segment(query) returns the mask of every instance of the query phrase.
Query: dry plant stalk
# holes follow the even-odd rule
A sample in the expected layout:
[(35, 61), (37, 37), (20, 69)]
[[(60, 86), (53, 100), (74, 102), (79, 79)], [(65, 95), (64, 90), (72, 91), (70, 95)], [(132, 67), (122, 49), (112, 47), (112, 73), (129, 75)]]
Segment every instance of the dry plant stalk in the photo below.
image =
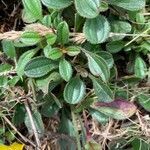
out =
[[(14, 40), (19, 39), (24, 32), (29, 31), (30, 33), (30, 31), (39, 33), (39, 35), (44, 36), (48, 34), (55, 33), (56, 33), (56, 30), (55, 30), (51, 28), (49, 28), (43, 25), (38, 23), (33, 23), (35, 24), (26, 25), (26, 28), (25, 26), (24, 31), (11, 31), (3, 33), (0, 33), (0, 40), (6, 39), (9, 40)], [(111, 32), (109, 36), (109, 37), (118, 36), (123, 36), (121, 35), (125, 36), (134, 37), (134, 39), (128, 43), (127, 42), (126, 46), (130, 44), (130, 42), (131, 42), (140, 37), (150, 37), (150, 35), (146, 34), (144, 34), (148, 31), (146, 30), (147, 31), (140, 34), (133, 34), (117, 33), (113, 33)], [(71, 41), (76, 43), (78, 44), (82, 44), (86, 39), (84, 33), (70, 33)]]

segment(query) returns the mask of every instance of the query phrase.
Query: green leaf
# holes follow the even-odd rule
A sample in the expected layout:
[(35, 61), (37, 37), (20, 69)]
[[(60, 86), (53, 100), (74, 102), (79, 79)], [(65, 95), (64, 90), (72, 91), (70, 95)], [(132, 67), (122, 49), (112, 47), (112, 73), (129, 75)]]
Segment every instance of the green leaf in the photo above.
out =
[[(76, 132), (74, 127), (72, 121), (68, 118), (67, 113), (70, 113), (68, 112), (65, 114), (64, 110), (62, 113), (61, 119), (60, 123), (61, 121), (59, 128), (59, 133), (61, 133), (65, 134), (74, 138), (76, 135), (75, 131)], [(69, 150), (76, 150), (77, 148), (76, 143), (74, 141), (70, 140), (64, 138), (63, 140), (63, 138), (58, 141), (60, 146), (60, 150), (67, 150), (68, 148), (69, 145)]]
[(54, 34), (48, 34), (44, 37), (46, 37), (47, 43), (48, 45), (52, 45), (56, 42), (57, 36)]
[(41, 20), (42, 24), (46, 26), (47, 27), (51, 27), (52, 23), (51, 15), (45, 15), (42, 20), (42, 22)]
[(3, 88), (7, 86), (8, 78), (5, 76), (0, 76), (0, 88)]
[(98, 97), (98, 101), (106, 102), (110, 102), (113, 101), (113, 93), (107, 84), (104, 83), (99, 79), (92, 76), (90, 76), (91, 79), (93, 83), (93, 87), (96, 95)]
[(42, 8), (41, 1), (39, 0), (22, 0), (25, 11), (29, 13), (30, 15), (31, 13), (32, 18), (33, 16), (35, 20), (41, 19), (42, 17)]
[(56, 28), (56, 30), (58, 26), (62, 21), (63, 23), (63, 21), (62, 17), (59, 12), (55, 11), (51, 14), (51, 16), (53, 19), (53, 25), (52, 23), (53, 28)]
[(53, 60), (55, 60), (61, 57), (62, 57), (63, 53), (61, 49), (57, 48), (53, 48), (49, 50), (47, 54), (49, 56), (47, 57)]
[[(1, 125), (0, 128), (0, 135), (1, 137), (4, 133), (5, 134), (6, 129), (4, 125)], [(1, 144), (1, 143), (0, 142), (0, 144)]]
[(83, 30), (84, 33), (87, 40), (93, 44), (96, 44), (105, 42), (109, 35), (110, 29), (109, 23), (105, 17), (101, 15), (99, 15), (99, 16), (93, 19), (87, 19), (84, 25)]
[(93, 108), (91, 108), (90, 107), (89, 112), (92, 117), (92, 118), (96, 119), (99, 123), (107, 123), (109, 121), (109, 117), (97, 110)]
[(26, 23), (32, 23), (36, 21), (36, 20), (33, 15), (29, 12), (27, 10), (23, 9), (22, 12), (22, 20)]
[(83, 81), (78, 77), (75, 77), (73, 78), (69, 81), (65, 87), (64, 92), (64, 99), (67, 103), (72, 104), (76, 104), (80, 102), (83, 98), (85, 94), (86, 87)]
[(30, 60), (26, 65), (24, 69), (25, 73), (28, 77), (32, 77), (36, 78), (37, 77), (41, 77), (47, 74), (51, 71), (57, 68), (58, 66), (56, 62), (52, 61), (49, 59), (45, 57), (44, 57), (40, 56), (42, 57), (37, 57)]
[(147, 111), (150, 112), (150, 96), (145, 94), (140, 94), (138, 97), (138, 101), (141, 106)]
[(24, 53), (20, 56), (17, 64), (16, 69), (18, 76), (22, 77), (24, 73), (24, 69), (26, 65), (35, 54), (37, 51), (36, 49), (32, 49), (34, 50), (30, 50)]
[(22, 104), (17, 104), (15, 107), (15, 112), (13, 118), (13, 123), (17, 126), (24, 122), (25, 116), (26, 111), (24, 105)]
[(85, 21), (85, 18), (81, 17), (77, 12), (75, 15), (74, 28), (75, 32), (79, 32), (82, 31), (83, 26)]
[(8, 40), (2, 40), (2, 47), (4, 52), (8, 57), (13, 58), (16, 56), (16, 53), (14, 45), (12, 41)]
[(109, 8), (109, 6), (107, 2), (103, 1), (102, 0), (100, 7), (100, 12), (104, 12), (108, 10)]
[(109, 51), (111, 53), (117, 53), (123, 49), (125, 44), (125, 42), (123, 41), (113, 41), (106, 44), (106, 46), (107, 51)]
[(91, 106), (95, 99), (93, 98), (88, 98), (84, 100), (79, 104), (81, 105), (79, 105), (76, 107), (75, 107), (73, 111), (76, 113), (80, 113), (81, 112), (85, 109), (89, 108)]
[(49, 84), (60, 82), (62, 80), (60, 74), (57, 72), (52, 72), (49, 76), (49, 74), (41, 78), (37, 78), (36, 81), (36, 86), (43, 91), (44, 94), (47, 94), (49, 91)]
[(36, 44), (40, 42), (41, 38), (39, 34), (35, 32), (24, 32), (21, 36), (20, 41), (27, 45), (31, 46)]
[(112, 33), (113, 31), (114, 35), (111, 36), (113, 37), (110, 37), (111, 40), (116, 41), (123, 39), (125, 36), (126, 35), (119, 35), (121, 36), (117, 35), (115, 36), (115, 33), (128, 33), (131, 32), (132, 27), (131, 24), (125, 21), (112, 21), (110, 25), (111, 25), (111, 31)]
[(88, 141), (85, 146), (85, 150), (102, 150), (102, 146), (98, 143), (93, 140), (89, 141)]
[(8, 64), (0, 64), (0, 75), (2, 72), (2, 74), (10, 70), (11, 70), (12, 66)]
[(141, 138), (137, 139), (136, 137), (131, 143), (132, 145), (132, 149), (135, 150), (149, 150), (150, 149), (150, 145), (149, 142), (147, 142)]
[(129, 84), (131, 86), (138, 84), (140, 84), (138, 83), (142, 80), (140, 79), (142, 78), (136, 77), (133, 75), (129, 76), (126, 76), (122, 77), (122, 81), (126, 84)]
[(63, 59), (60, 60), (59, 65), (59, 72), (61, 76), (65, 81), (69, 81), (72, 76), (73, 70), (72, 71), (72, 67), (70, 63), (71, 62), (69, 62), (63, 58)]
[(110, 70), (112, 68), (114, 63), (113, 56), (109, 53), (105, 51), (100, 51), (98, 54), (106, 61), (107, 65), (109, 68)]
[(99, 9), (100, 7), (100, 0), (75, 0), (75, 6), (77, 11), (82, 17), (89, 18), (94, 18), (99, 15), (100, 9)]
[[(38, 111), (34, 111), (34, 113), (32, 115), (33, 121), (36, 128), (36, 130), (40, 137), (42, 137), (43, 134), (44, 136), (44, 130), (45, 130), (41, 115)], [(34, 131), (33, 130), (30, 119), (29, 115), (26, 113), (25, 120), (25, 124), (30, 134), (33, 134)]]
[(104, 82), (108, 81), (109, 77), (110, 77), (110, 73), (109, 68), (105, 60), (101, 57), (93, 53), (89, 52), (88, 52), (86, 53), (85, 53), (88, 59), (88, 65), (91, 73), (96, 76), (100, 76)]
[(123, 120), (128, 118), (135, 114), (135, 113), (137, 109), (138, 108), (134, 105), (135, 104), (127, 100), (119, 99), (115, 99), (115, 100), (109, 103), (101, 102), (97, 102), (95, 103), (95, 107), (97, 107), (96, 109), (102, 113), (103, 113), (108, 116), (115, 119), (119, 120)]
[(141, 78), (141, 79), (145, 78), (147, 71), (146, 63), (145, 62), (141, 57), (137, 57), (135, 61), (135, 64), (134, 68), (135, 72), (135, 76)]
[(57, 28), (57, 38), (58, 42), (62, 43), (60, 44), (65, 44), (69, 42), (69, 29), (68, 24), (64, 21), (60, 23), (59, 24)]
[(20, 77), (18, 76), (13, 76), (13, 78), (8, 81), (8, 85), (12, 87), (14, 87), (16, 84), (20, 79)]
[(61, 9), (67, 7), (72, 4), (72, 0), (41, 0), (43, 4), (49, 8), (56, 9)]
[(135, 11), (139, 10), (145, 7), (145, 0), (108, 0), (109, 3), (116, 6), (126, 9), (126, 10)]
[[(5, 136), (7, 140), (7, 141), (11, 142), (15, 140), (16, 136), (15, 137), (16, 131), (12, 130), (8, 130), (7, 132), (6, 130)], [(0, 149), (1, 149), (1, 148), (0, 147)], [(3, 148), (2, 147), (2, 149), (3, 149)], [(9, 148), (8, 147), (8, 149), (9, 149)]]
[(43, 51), (44, 49), (43, 53), (44, 51), (44, 56), (48, 58), (49, 56), (49, 52), (50, 52), (52, 48), (51, 45), (46, 45), (48, 46), (44, 47)]
[(41, 111), (42, 115), (44, 115), (46, 117), (51, 117), (58, 112), (59, 108), (56, 104), (54, 98), (49, 94), (47, 94), (44, 98), (45, 101), (43, 105), (42, 106)]
[(68, 48), (67, 46), (66, 53), (70, 56), (75, 56), (79, 54), (81, 50), (80, 47), (74, 46), (69, 46)]

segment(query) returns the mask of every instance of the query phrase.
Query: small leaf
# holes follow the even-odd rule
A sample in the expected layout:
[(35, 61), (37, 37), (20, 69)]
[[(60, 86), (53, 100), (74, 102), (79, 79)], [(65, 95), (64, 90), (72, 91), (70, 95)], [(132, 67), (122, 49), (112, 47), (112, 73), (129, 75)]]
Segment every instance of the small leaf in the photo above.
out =
[(113, 41), (106, 44), (106, 46), (107, 51), (109, 51), (111, 53), (117, 53), (123, 49), (125, 44), (125, 42), (123, 41)]
[(43, 18), (42, 17), (42, 8), (41, 1), (39, 0), (22, 0), (25, 11), (32, 15), (35, 19), (36, 20)]
[(117, 35), (115, 37), (115, 33), (127, 33), (131, 32), (132, 27), (131, 24), (125, 21), (112, 21), (110, 25), (111, 25), (111, 32), (114, 32), (114, 35), (111, 37), (110, 38), (111, 40), (116, 41), (123, 39), (125, 36), (126, 35), (119, 35), (121, 36)]
[[(36, 128), (36, 130), (40, 137), (44, 134), (44, 128), (45, 130), (41, 115), (38, 111), (35, 111), (32, 115), (34, 124)], [(27, 113), (25, 119), (25, 124), (28, 129), (29, 133), (32, 134), (33, 134), (34, 131), (33, 130), (30, 119)]]
[(18, 76), (13, 76), (13, 78), (8, 81), (8, 85), (12, 87), (14, 87), (20, 79), (20, 77)]
[(85, 91), (86, 87), (83, 81), (78, 77), (75, 77), (73, 78), (69, 81), (65, 87), (64, 92), (64, 99), (67, 103), (71, 104), (75, 104), (80, 102), (83, 98), (85, 94)]
[(9, 130), (5, 132), (5, 136), (7, 140), (7, 141), (11, 142), (15, 140), (16, 136), (15, 137), (16, 131), (12, 130)]
[(104, 59), (107, 64), (107, 65), (109, 68), (110, 70), (113, 66), (114, 62), (113, 56), (109, 53), (105, 51), (99, 51), (101, 52), (97, 53), (98, 54)]
[(147, 111), (150, 112), (150, 97), (148, 95), (144, 94), (140, 94), (138, 97), (138, 101), (141, 106)]
[(72, 68), (71, 64), (66, 60), (65, 59), (61, 59), (59, 63), (59, 72), (61, 76), (65, 81), (69, 81), (72, 76), (73, 71)]
[(53, 60), (55, 60), (61, 57), (62, 57), (63, 53), (61, 49), (57, 48), (54, 48), (50, 49), (47, 55), (49, 56), (47, 57)]
[(41, 78), (37, 78), (36, 81), (36, 86), (43, 91), (44, 94), (47, 94), (49, 91), (49, 84), (60, 82), (62, 79), (59, 73), (57, 72), (52, 72), (49, 76), (49, 74)]
[(36, 22), (36, 18), (34, 18), (34, 16), (29, 12), (27, 10), (23, 9), (22, 12), (22, 20), (26, 23), (31, 23)]
[(47, 43), (48, 45), (52, 45), (56, 42), (57, 36), (54, 34), (47, 34), (46, 37)]
[(134, 68), (136, 77), (138, 77), (142, 79), (145, 78), (147, 70), (146, 64), (144, 60), (140, 57), (137, 57), (135, 61), (135, 65)]
[(113, 93), (109, 87), (109, 86), (106, 85), (108, 84), (103, 83), (101, 80), (96, 78), (92, 76), (90, 76), (91, 79), (93, 83), (93, 87), (96, 95), (98, 97), (98, 101), (106, 102), (110, 102), (113, 101)]
[(89, 52), (85, 53), (88, 59), (88, 65), (90, 70), (92, 74), (96, 76), (100, 76), (104, 82), (108, 81), (109, 77), (110, 77), (110, 73), (109, 68), (105, 60), (101, 57), (93, 53)]
[(11, 70), (12, 66), (8, 64), (4, 63), (6, 64), (0, 64), (0, 74), (3, 73), (7, 72), (7, 71)]
[(96, 102), (95, 105), (97, 108), (97, 110), (101, 112), (102, 113), (103, 113), (108, 116), (118, 120), (122, 120), (126, 119), (130, 117), (135, 113), (137, 108), (133, 103), (126, 100), (121, 99), (117, 99), (109, 103), (101, 102)]
[(148, 142), (141, 138), (137, 139), (139, 138), (134, 137), (135, 139), (131, 142), (132, 146), (132, 149), (135, 150), (149, 150), (150, 149), (150, 145), (149, 142)]
[(0, 88), (2, 88), (6, 87), (8, 82), (8, 78), (5, 76), (0, 76)]
[(91, 109), (90, 107), (89, 112), (92, 117), (92, 118), (96, 119), (99, 123), (107, 123), (109, 121), (109, 117), (97, 110), (92, 108)]
[(28, 77), (32, 77), (36, 78), (37, 77), (41, 77), (47, 74), (51, 71), (57, 68), (58, 66), (56, 62), (52, 61), (49, 59), (45, 57), (44, 57), (40, 56), (42, 57), (37, 57), (29, 61), (26, 65), (24, 69), (25, 73)]
[[(59, 127), (59, 133), (62, 133), (74, 138), (76, 134), (76, 132), (72, 122), (68, 117), (67, 114), (69, 112), (65, 113), (64, 111), (64, 109), (61, 116), (61, 121), (60, 121), (61, 123)], [(58, 141), (61, 148), (61, 150), (67, 150), (68, 148), (69, 145), (69, 150), (77, 150), (77, 148), (76, 144), (73, 140), (63, 139), (59, 139), (59, 141)]]
[(73, 111), (76, 113), (80, 113), (81, 112), (85, 109), (89, 108), (92, 104), (94, 102), (94, 98), (88, 98), (84, 100), (79, 104), (81, 105), (79, 105), (76, 107), (75, 107)]
[(49, 8), (56, 9), (61, 9), (69, 6), (70, 4), (71, 6), (72, 0), (41, 0), (43, 4)]
[(85, 21), (85, 18), (81, 17), (77, 12), (75, 15), (75, 19), (74, 28), (75, 32), (79, 32), (82, 31), (83, 26)]
[(126, 76), (122, 77), (122, 80), (123, 82), (132, 86), (138, 84), (139, 84), (139, 83), (141, 80), (141, 78), (133, 76), (133, 75), (129, 76)]
[(102, 150), (102, 148), (100, 144), (95, 142), (94, 140), (90, 140), (92, 141), (88, 141), (85, 146), (85, 150)]
[(79, 54), (81, 50), (80, 47), (74, 46), (69, 46), (69, 48), (68, 46), (66, 50), (67, 52), (66, 53), (70, 56), (75, 56)]
[(24, 69), (26, 65), (35, 54), (37, 52), (36, 49), (32, 49), (34, 50), (30, 50), (24, 53), (20, 56), (17, 64), (16, 69), (18, 76), (22, 77), (24, 73)]
[(99, 15), (100, 9), (99, 9), (100, 7), (100, 0), (75, 0), (75, 5), (77, 12), (83, 17), (90, 18), (94, 18)]
[(102, 1), (100, 5), (100, 12), (104, 12), (108, 10), (109, 8), (109, 6), (107, 2), (103, 1)]
[(40, 42), (41, 39), (39, 34), (35, 32), (24, 32), (21, 36), (20, 41), (27, 45), (31, 46), (37, 44), (39, 42)]
[(42, 115), (44, 115), (46, 117), (51, 117), (59, 111), (59, 107), (57, 106), (53, 97), (51, 96), (53, 95), (48, 94), (44, 97), (44, 101), (45, 100), (43, 105), (42, 106), (41, 111)]
[(0, 150), (23, 150), (24, 146), (24, 144), (21, 144), (14, 142), (12, 145), (8, 146), (0, 144)]
[(109, 35), (110, 29), (109, 23), (105, 17), (101, 15), (99, 15), (99, 16), (93, 19), (87, 19), (84, 25), (83, 29), (83, 33), (84, 33), (87, 40), (93, 44), (96, 44), (105, 42)]
[(24, 105), (20, 104), (17, 104), (15, 107), (15, 112), (13, 117), (13, 121), (16, 126), (17, 126), (24, 122), (25, 116), (26, 111)]
[(58, 42), (62, 43), (60, 44), (65, 44), (69, 42), (69, 29), (68, 24), (64, 21), (60, 23), (59, 24), (57, 28), (57, 38)]
[(45, 15), (42, 20), (42, 24), (46, 26), (47, 27), (51, 27), (52, 23), (51, 15)]
[(139, 10), (145, 7), (145, 0), (125, 0), (127, 1), (121, 0), (108, 0), (109, 3), (116, 6), (126, 9), (126, 10), (135, 11)]
[(14, 45), (12, 41), (8, 40), (2, 40), (2, 47), (4, 52), (8, 57), (13, 58), (16, 56), (16, 53)]

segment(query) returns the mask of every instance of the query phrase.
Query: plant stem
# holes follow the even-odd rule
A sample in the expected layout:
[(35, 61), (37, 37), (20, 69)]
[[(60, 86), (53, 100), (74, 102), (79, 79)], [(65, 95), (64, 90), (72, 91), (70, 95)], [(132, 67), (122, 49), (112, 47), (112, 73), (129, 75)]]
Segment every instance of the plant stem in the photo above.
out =
[(29, 143), (34, 147), (36, 147), (36, 146), (32, 141), (28, 139), (20, 133), (16, 127), (12, 124), (6, 116), (1, 117), (6, 121), (15, 132), (21, 137), (24, 142), (28, 142)]
[(76, 137), (77, 145), (77, 149), (80, 150), (81, 150), (80, 137), (78, 131), (78, 129), (76, 121), (76, 116), (73, 111), (73, 109), (71, 109), (71, 111), (72, 119), (75, 131), (76, 136), (75, 134)]
[(31, 111), (29, 107), (28, 102), (23, 103), (25, 104), (25, 106), (27, 113), (28, 114), (31, 125), (33, 131), (34, 137), (35, 135), (35, 139), (37, 146), (37, 150), (40, 150), (41, 145), (40, 141), (37, 130), (35, 126), (34, 122)]

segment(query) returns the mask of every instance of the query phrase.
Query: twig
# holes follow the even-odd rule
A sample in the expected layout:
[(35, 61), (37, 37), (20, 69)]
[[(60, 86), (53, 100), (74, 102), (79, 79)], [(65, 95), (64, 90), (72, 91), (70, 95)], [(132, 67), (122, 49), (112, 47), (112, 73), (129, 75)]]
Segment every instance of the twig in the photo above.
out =
[[(55, 32), (52, 28), (47, 28), (47, 27), (41, 24), (37, 23), (28, 25), (25, 27), (25, 31), (11, 31), (3, 33), (0, 33), (0, 40), (6, 39), (9, 40), (14, 40), (19, 39), (24, 32), (27, 31), (27, 32), (30, 31), (39, 33), (39, 35), (44, 36), (48, 34), (55, 34), (56, 30)], [(137, 39), (138, 38), (142, 36), (143, 37), (150, 37), (150, 35), (148, 34), (144, 34), (150, 29), (148, 29), (143, 32), (138, 34), (132, 34), (120, 33), (116, 33), (110, 32), (109, 37), (117, 36), (121, 36), (136, 37), (134, 38), (124, 46), (127, 46)], [(86, 38), (84, 34), (85, 33), (70, 33), (71, 41), (76, 42), (74, 43), (80, 44), (84, 42), (85, 42)]]
[(104, 137), (104, 139), (102, 143), (102, 146), (104, 149), (105, 150), (106, 139), (107, 140), (108, 139), (109, 131), (111, 128), (113, 124), (113, 120), (110, 120), (108, 125), (105, 131), (102, 136)]
[(149, 16), (150, 14), (150, 13), (143, 13), (144, 16)]
[(125, 45), (126, 46), (130, 45), (130, 44), (136, 40), (142, 35), (149, 31), (150, 29), (149, 27), (148, 29), (144, 31), (140, 34), (138, 35)]
[(37, 149), (40, 150), (41, 145), (40, 140), (38, 135), (37, 130), (35, 126), (31, 112), (31, 110), (30, 110), (28, 102), (23, 103), (25, 104), (25, 106), (27, 113), (28, 114), (31, 125), (33, 131), (34, 137), (35, 135), (35, 140), (37, 145)]
[(37, 147), (36, 146), (31, 140), (29, 140), (20, 133), (17, 129), (9, 120), (6, 116), (3, 116), (3, 118), (10, 126), (22, 139), (23, 141), (27, 143), (27, 142), (30, 143), (33, 147)]
[(138, 34), (134, 34), (120, 33), (115, 33), (111, 32), (109, 36), (109, 37), (116, 36), (126, 36), (130, 37), (139, 36), (146, 37), (150, 37), (150, 35), (148, 34), (142, 34), (144, 33)]

